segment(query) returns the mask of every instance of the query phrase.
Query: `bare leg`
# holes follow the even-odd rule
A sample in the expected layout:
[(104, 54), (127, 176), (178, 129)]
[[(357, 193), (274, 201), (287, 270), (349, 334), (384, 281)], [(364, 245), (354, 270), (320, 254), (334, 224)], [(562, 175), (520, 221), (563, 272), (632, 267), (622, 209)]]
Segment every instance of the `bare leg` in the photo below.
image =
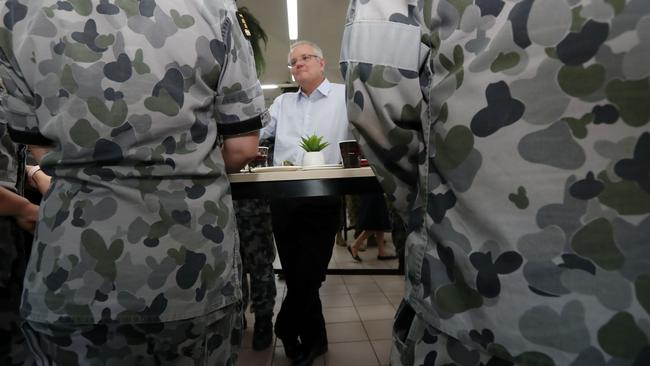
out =
[(364, 230), (355, 240), (350, 249), (353, 256), (353, 257), (358, 255), (359, 249), (364, 241), (373, 233), (370, 231)]
[(376, 231), (375, 233), (375, 237), (377, 242), (378, 252), (378, 256), (384, 256), (388, 255), (386, 252), (385, 247), (384, 232), (382, 231)]
[(378, 259), (384, 260), (389, 259), (395, 259), (397, 258), (395, 254), (389, 254), (386, 250), (384, 236), (384, 232), (380, 231), (375, 232), (375, 234), (377, 240), (378, 250)]

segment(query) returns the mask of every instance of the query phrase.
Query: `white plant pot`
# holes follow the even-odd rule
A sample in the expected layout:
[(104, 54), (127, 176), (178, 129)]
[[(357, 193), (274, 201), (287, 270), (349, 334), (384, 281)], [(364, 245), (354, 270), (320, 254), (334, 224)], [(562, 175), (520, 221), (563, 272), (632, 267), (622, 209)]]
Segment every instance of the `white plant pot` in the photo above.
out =
[(324, 155), (323, 155), (322, 151), (317, 151), (319, 152), (305, 152), (303, 158), (302, 165), (305, 166), (309, 166), (324, 165), (325, 163)]

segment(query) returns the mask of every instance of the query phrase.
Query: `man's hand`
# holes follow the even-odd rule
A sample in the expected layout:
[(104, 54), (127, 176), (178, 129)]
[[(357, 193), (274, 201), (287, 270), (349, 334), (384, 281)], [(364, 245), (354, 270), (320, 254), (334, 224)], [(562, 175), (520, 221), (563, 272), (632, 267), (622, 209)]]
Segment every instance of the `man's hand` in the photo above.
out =
[(227, 173), (237, 173), (256, 156), (258, 144), (259, 144), (259, 130), (244, 134), (233, 136), (224, 136), (224, 144), (222, 148), (222, 153), (226, 168)]
[(18, 226), (27, 231), (33, 233), (35, 229), (38, 218), (38, 206), (33, 204), (25, 199), (25, 204), (21, 207), (19, 209), (16, 216), (14, 216)]

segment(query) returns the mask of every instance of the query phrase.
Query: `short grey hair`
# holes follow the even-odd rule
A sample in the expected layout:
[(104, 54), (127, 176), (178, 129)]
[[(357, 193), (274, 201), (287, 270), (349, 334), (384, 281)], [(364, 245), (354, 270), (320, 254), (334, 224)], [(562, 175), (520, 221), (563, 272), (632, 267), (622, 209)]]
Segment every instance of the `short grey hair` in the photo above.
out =
[(290, 62), (291, 54), (292, 51), (297, 47), (303, 45), (308, 45), (312, 47), (316, 56), (322, 59), (323, 57), (323, 52), (321, 48), (315, 43), (310, 41), (304, 40), (298, 40), (290, 45), (290, 49), (288, 55), (288, 60), (286, 61)]

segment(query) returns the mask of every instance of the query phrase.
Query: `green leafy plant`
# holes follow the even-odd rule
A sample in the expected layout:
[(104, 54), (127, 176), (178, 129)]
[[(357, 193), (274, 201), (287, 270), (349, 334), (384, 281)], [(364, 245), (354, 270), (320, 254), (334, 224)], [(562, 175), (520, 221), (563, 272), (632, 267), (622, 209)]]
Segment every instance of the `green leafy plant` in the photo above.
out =
[(312, 135), (310, 136), (301, 137), (301, 141), (300, 145), (305, 151), (310, 152), (315, 152), (323, 150), (326, 147), (330, 145), (327, 141), (323, 141), (323, 136)]

